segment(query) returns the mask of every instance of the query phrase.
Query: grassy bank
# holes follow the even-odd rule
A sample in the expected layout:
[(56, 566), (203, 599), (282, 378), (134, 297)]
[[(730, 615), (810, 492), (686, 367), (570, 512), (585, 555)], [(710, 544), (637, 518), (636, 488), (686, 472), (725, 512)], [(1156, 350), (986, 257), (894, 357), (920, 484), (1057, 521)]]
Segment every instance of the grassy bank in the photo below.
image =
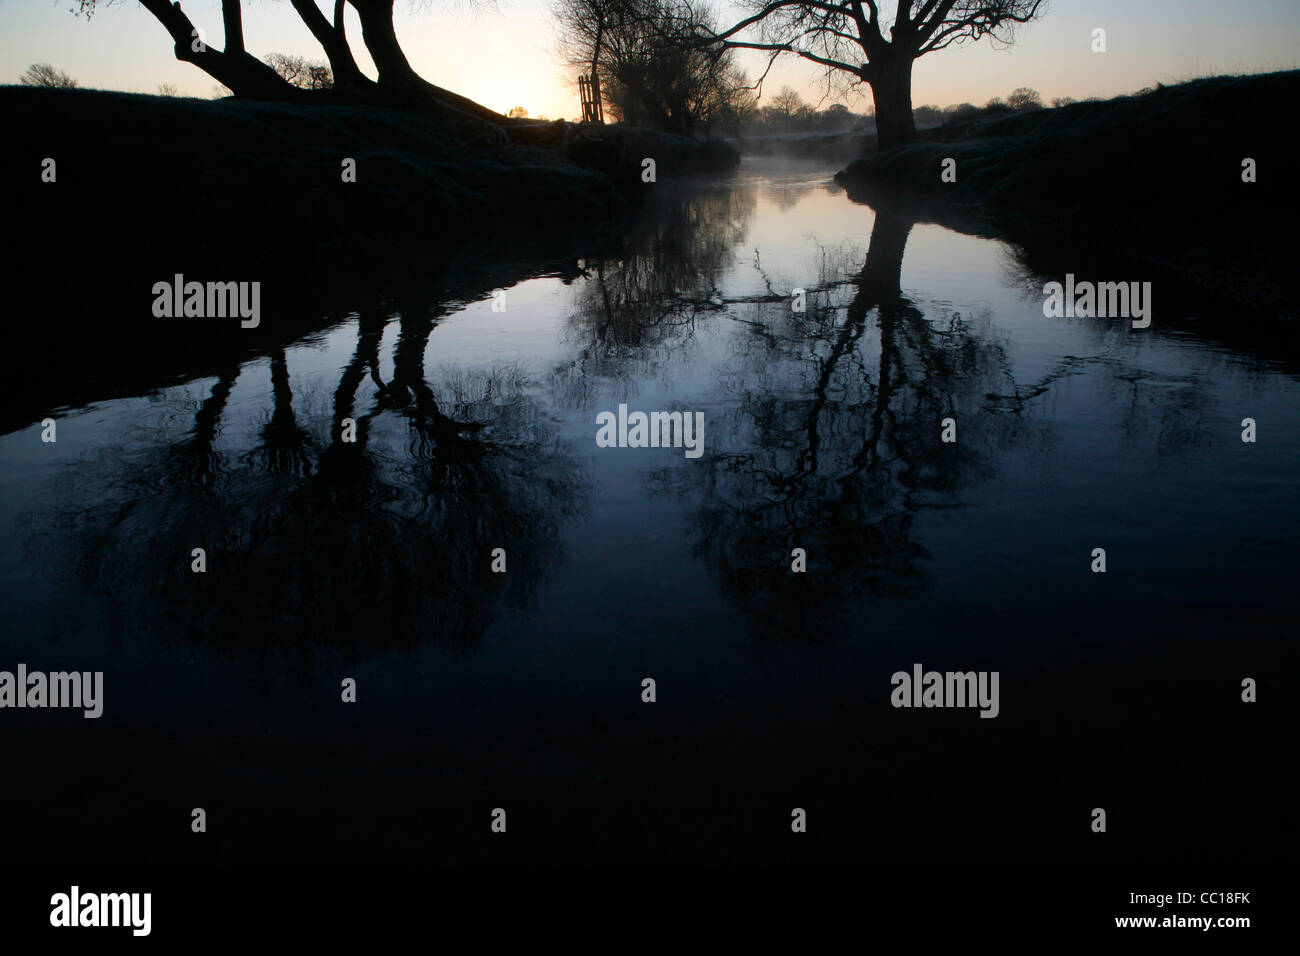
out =
[[(270, 260), (284, 266), (303, 256), (315, 267), (336, 252), (381, 260), (394, 248), (412, 242), (429, 252), (458, 250), (484, 240), (504, 251), (519, 237), (536, 237), (536, 231), (594, 233), (618, 227), (642, 193), (653, 187), (640, 178), (642, 158), (656, 158), (658, 178), (732, 167), (738, 158), (725, 148), (641, 130), (544, 125), (533, 129), (529, 144), (470, 145), (434, 121), (387, 109), (198, 100), (91, 91), (0, 88), (0, 108), (10, 145), (1, 162), (15, 224), (46, 248), (86, 243), (97, 246), (94, 256), (140, 265), (152, 242), (165, 242), (168, 263), (178, 254), (210, 255), (230, 268)], [(57, 162), (55, 185), (39, 181), (44, 159)], [(343, 182), (343, 160), (356, 160), (356, 182)]]
[[(677, 176), (732, 168), (739, 157), (728, 149), (643, 130), (538, 124), (523, 143), (470, 144), (433, 122), (402, 112), (365, 107), (307, 106), (185, 99), (92, 91), (0, 87), (0, 109), (8, 147), (0, 157), (9, 241), (5, 264), (14, 318), (6, 331), (17, 356), (34, 355), (58, 342), (58, 360), (46, 376), (28, 376), (22, 387), (2, 386), (7, 430), (55, 408), (114, 395), (134, 394), (275, 348), (361, 309), (430, 309), (445, 301), (471, 299), (534, 274), (573, 275), (577, 258), (614, 250), (639, 204)], [(178, 274), (200, 281), (260, 281), (264, 319), (259, 327), (154, 318), (152, 285)], [(656, 183), (642, 181), (645, 157), (656, 159)], [(355, 182), (343, 181), (344, 159), (355, 160)], [(46, 158), (54, 160), (55, 182), (41, 181)]]
[[(916, 143), (853, 162), (836, 178), (855, 200), (873, 202), (905, 197), (928, 204), (934, 216), (983, 217), (998, 234), (1039, 252), (1042, 258), (1078, 262), (1090, 257), (1121, 259), (1261, 312), (1296, 317), (1300, 294), (1292, 262), (1298, 232), (1287, 201), (1290, 171), (1285, 124), (1277, 121), (1282, 106), (1300, 97), (1300, 70), (1256, 76), (1207, 78), (1118, 99), (968, 121), (926, 131)], [(1247, 157), (1257, 161), (1257, 183), (1242, 182), (1242, 163)], [(943, 182), (944, 159), (956, 161), (956, 182)]]

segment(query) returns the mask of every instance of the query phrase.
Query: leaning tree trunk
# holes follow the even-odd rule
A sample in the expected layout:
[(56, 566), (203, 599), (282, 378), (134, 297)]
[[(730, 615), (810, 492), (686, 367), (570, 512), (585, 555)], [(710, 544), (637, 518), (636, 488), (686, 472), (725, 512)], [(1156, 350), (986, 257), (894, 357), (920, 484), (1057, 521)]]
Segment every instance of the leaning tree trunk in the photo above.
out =
[(519, 125), (523, 121), (511, 120), (473, 100), (429, 82), (411, 68), (393, 27), (393, 0), (349, 0), (361, 21), (361, 36), (380, 77), (377, 100), (384, 105), (434, 115), (469, 139), (495, 143), (505, 142), (510, 137), (502, 127)]
[(876, 124), (879, 150), (885, 150), (914, 141), (917, 135), (912, 110), (911, 87), (913, 58), (908, 51), (902, 51), (875, 60), (871, 63), (868, 79), (874, 95)]
[(393, 22), (393, 0), (351, 0), (353, 7), (357, 10), (362, 28), (363, 40), (375, 65), (381, 88), (398, 91), (418, 86), (420, 79), (408, 62), (397, 39)]
[(178, 60), (192, 63), (229, 88), (237, 96), (271, 101), (301, 99), (306, 93), (290, 85), (266, 64), (244, 51), (239, 4), (233, 0), (223, 2), (223, 22), (226, 32), (226, 50), (219, 51), (207, 46), (179, 3), (170, 3), (165, 0), (141, 0), (141, 4), (166, 28), (174, 42), (174, 53)]
[(375, 84), (362, 74), (347, 43), (344, 25), (344, 0), (336, 0), (334, 11), (334, 22), (332, 26), (317, 6), (315, 0), (290, 0), (293, 6), (326, 53), (333, 77), (333, 85), (335, 92), (351, 98), (360, 98), (372, 91)]
[[(524, 121), (511, 120), (463, 96), (426, 82), (412, 69), (398, 42), (393, 24), (393, 0), (336, 0), (332, 26), (312, 0), (294, 0), (293, 6), (326, 51), (337, 83), (329, 93), (332, 98), (379, 104), (415, 111), (438, 118), (468, 139), (502, 143), (509, 137), (504, 127), (520, 127), (521, 133), (530, 131), (519, 125)], [(141, 4), (166, 28), (174, 42), (175, 57), (202, 69), (233, 92), (237, 97), (267, 101), (320, 102), (321, 93), (297, 88), (244, 49), (240, 0), (222, 0), (226, 47), (224, 52), (208, 47), (181, 6), (168, 0), (140, 0)], [(363, 38), (379, 73), (378, 85), (362, 75), (348, 47), (343, 23), (344, 1), (356, 8), (362, 23)]]
[[(380, 99), (390, 105), (442, 114), (444, 119), (455, 119), (449, 114), (460, 114), (462, 118), (478, 121), (475, 127), (481, 132), (487, 132), (486, 124), (513, 125), (512, 121), (472, 100), (428, 82), (418, 75), (410, 65), (397, 39), (393, 21), (394, 0), (348, 0), (357, 11), (361, 22), (363, 39), (377, 70)], [(501, 139), (506, 135), (498, 128), (495, 132)]]

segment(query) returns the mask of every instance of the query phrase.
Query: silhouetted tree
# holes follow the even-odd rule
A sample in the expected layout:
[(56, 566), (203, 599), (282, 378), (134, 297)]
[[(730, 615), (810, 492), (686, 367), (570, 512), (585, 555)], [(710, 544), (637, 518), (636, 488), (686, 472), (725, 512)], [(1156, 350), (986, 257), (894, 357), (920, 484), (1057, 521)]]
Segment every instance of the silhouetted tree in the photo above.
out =
[(30, 66), (22, 75), (19, 80), (21, 85), (37, 87), (58, 88), (76, 88), (79, 83), (68, 74), (47, 63), (37, 63)]
[(788, 119), (793, 117), (804, 105), (801, 96), (791, 87), (785, 85), (772, 99), (771, 106), (777, 116)]
[(311, 62), (300, 56), (272, 53), (264, 57), (265, 62), (290, 84), (302, 89), (313, 90), (330, 89), (333, 85), (333, 77), (330, 68), (325, 64)]
[(822, 113), (826, 126), (830, 128), (843, 128), (852, 124), (855, 119), (854, 115), (845, 104), (835, 103), (828, 106)]
[(597, 78), (600, 92), (618, 120), (684, 135), (692, 134), (699, 122), (730, 119), (744, 112), (752, 98), (748, 82), (727, 50), (707, 50), (693, 41), (698, 33), (716, 28), (709, 11), (693, 9), (688, 0), (558, 0), (553, 9), (560, 27), (562, 54), (575, 71)]
[(880, 149), (886, 149), (916, 139), (911, 101), (912, 70), (915, 59), (958, 42), (988, 37), (996, 42), (1010, 43), (1014, 26), (1028, 22), (1040, 14), (1046, 0), (897, 0), (893, 4), (875, 0), (745, 0), (750, 13), (732, 26), (705, 38), (729, 48), (745, 48), (793, 54), (826, 68), (828, 77), (840, 72), (853, 83), (866, 82), (873, 90)]
[(939, 107), (932, 105), (925, 105), (914, 109), (914, 121), (919, 124), (928, 125), (936, 124), (942, 120), (943, 114)]
[(970, 103), (962, 103), (946, 106), (943, 111), (945, 122), (951, 122), (959, 120), (971, 118), (980, 114), (980, 108)]
[[(267, 100), (293, 101), (321, 95), (352, 101), (371, 102), (429, 113), (485, 132), (484, 124), (507, 122), (505, 117), (462, 96), (436, 86), (421, 78), (411, 67), (397, 39), (393, 21), (394, 0), (334, 0), (332, 23), (313, 0), (290, 0), (291, 5), (326, 54), (333, 82), (328, 88), (297, 85), (245, 50), (241, 0), (221, 0), (224, 49), (213, 48), (179, 4), (163, 0), (138, 0), (172, 36), (176, 58), (199, 67), (239, 97)], [(360, 18), (363, 41), (378, 72), (378, 81), (371, 81), (359, 69), (345, 31), (345, 10), (350, 5)], [(90, 18), (98, 7), (112, 0), (77, 0), (77, 12)]]
[(1043, 106), (1040, 95), (1037, 91), (1026, 87), (1022, 87), (1015, 90), (1008, 98), (1007, 103), (1013, 110), (1024, 111), (1039, 109)]

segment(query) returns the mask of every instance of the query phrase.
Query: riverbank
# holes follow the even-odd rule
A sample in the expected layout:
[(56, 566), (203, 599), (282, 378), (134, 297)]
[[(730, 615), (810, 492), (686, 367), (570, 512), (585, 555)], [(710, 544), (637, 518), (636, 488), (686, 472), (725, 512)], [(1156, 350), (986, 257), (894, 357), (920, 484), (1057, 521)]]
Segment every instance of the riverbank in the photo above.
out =
[[(105, 282), (121, 268), (176, 272), (203, 266), (200, 256), (226, 269), (303, 264), (319, 276), (322, 259), (384, 258), (412, 242), (426, 252), (451, 251), (482, 240), (526, 259), (533, 251), (515, 246), (558, 233), (598, 236), (619, 228), (641, 197), (667, 178), (733, 169), (740, 159), (730, 148), (642, 130), (554, 123), (519, 129), (516, 141), (490, 145), (467, 142), (439, 122), (399, 111), (367, 107), (293, 105), (226, 100), (210, 101), (96, 91), (0, 87), (0, 108), (10, 145), (1, 161), (17, 226), (28, 239), (18, 254), (39, 269), (48, 250), (87, 242), (80, 266), (101, 272)], [(656, 160), (656, 182), (645, 183), (642, 173), (644, 158)]]
[[(927, 205), (933, 218), (983, 219), (991, 231), (1049, 261), (1118, 260), (1171, 278), (1260, 313), (1296, 319), (1300, 292), (1292, 260), (1298, 231), (1287, 210), (1288, 135), (1279, 109), (1300, 95), (1300, 70), (1256, 76), (1205, 78), (1132, 96), (963, 122), (925, 131), (917, 142), (850, 163), (835, 179), (855, 201), (873, 203), (904, 198)], [(1254, 160), (1254, 181), (1243, 181), (1244, 162)], [(951, 159), (955, 176), (944, 177), (945, 161)]]
[[(8, 326), (15, 356), (33, 355), (55, 340), (61, 345), (57, 370), (5, 398), (4, 429), (56, 408), (114, 395), (136, 394), (227, 361), (246, 358), (327, 326), (334, 317), (395, 302), (467, 301), (535, 274), (573, 275), (579, 258), (615, 251), (641, 203), (680, 177), (732, 169), (740, 159), (731, 149), (645, 130), (552, 123), (525, 128), (513, 143), (468, 143), (437, 122), (398, 111), (366, 107), (270, 104), (229, 99), (212, 101), (95, 91), (0, 87), (0, 109), (10, 146), (0, 158), (12, 244), (6, 256), (9, 301), (19, 319)], [(239, 322), (181, 322), (152, 315), (152, 287), (179, 274), (204, 282), (259, 282), (263, 320), (257, 328), (241, 328)], [(655, 159), (654, 182), (642, 176), (646, 158)]]

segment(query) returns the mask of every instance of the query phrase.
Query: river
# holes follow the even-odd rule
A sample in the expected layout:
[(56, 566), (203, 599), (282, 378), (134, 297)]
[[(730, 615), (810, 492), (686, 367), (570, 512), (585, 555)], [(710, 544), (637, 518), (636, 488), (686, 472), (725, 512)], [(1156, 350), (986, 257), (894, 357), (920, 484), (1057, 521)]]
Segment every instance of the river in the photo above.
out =
[[(1258, 717), (1284, 691), (1294, 623), (1298, 382), (1294, 357), (1248, 335), (1219, 334), (1232, 317), (1186, 315), (1186, 299), (1155, 286), (1149, 328), (1114, 318), (1045, 317), (1043, 283), (1005, 244), (853, 205), (821, 167), (758, 162), (726, 179), (665, 191), (618, 254), (526, 280), (472, 300), (400, 302), (343, 318), (279, 351), (141, 396), (105, 400), (58, 415), (54, 443), (38, 421), (0, 437), (0, 605), (5, 623), (0, 669), (103, 671), (103, 716), (30, 709), (0, 712), (6, 766), (5, 818), (27, 820), (10, 860), (131, 862), (492, 861), (940, 863), (1274, 861), (1270, 816), (1281, 819), (1282, 723)], [(923, 669), (1000, 673), (998, 713), (892, 706), (892, 674)], [(698, 415), (701, 451), (597, 442), (598, 416), (620, 410)], [(508, 813), (508, 840), (488, 830), (494, 808)], [(194, 807), (207, 810), (205, 839), (189, 832)], [(1099, 806), (1111, 821), (1104, 835), (1089, 826)], [(791, 832), (795, 808), (806, 811), (807, 833)]]

